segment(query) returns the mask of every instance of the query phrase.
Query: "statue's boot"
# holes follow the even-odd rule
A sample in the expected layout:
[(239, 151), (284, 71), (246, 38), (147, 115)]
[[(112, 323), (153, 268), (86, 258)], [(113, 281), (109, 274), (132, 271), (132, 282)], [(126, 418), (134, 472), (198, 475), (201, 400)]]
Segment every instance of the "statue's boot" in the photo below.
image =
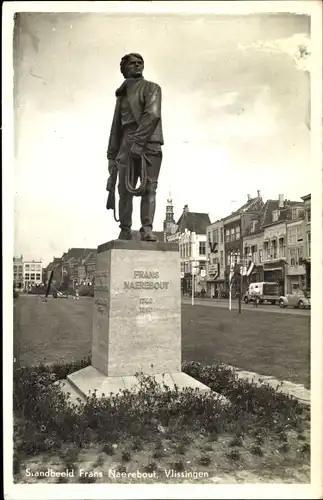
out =
[(119, 240), (131, 240), (133, 239), (131, 229), (121, 229), (121, 230), (118, 237)]
[(156, 202), (156, 198), (157, 182), (151, 183), (148, 180), (145, 192), (142, 196), (141, 201), (141, 222), (142, 226), (140, 230), (141, 236), (142, 241), (154, 242), (158, 241), (157, 237), (152, 233), (153, 222), (155, 213)]

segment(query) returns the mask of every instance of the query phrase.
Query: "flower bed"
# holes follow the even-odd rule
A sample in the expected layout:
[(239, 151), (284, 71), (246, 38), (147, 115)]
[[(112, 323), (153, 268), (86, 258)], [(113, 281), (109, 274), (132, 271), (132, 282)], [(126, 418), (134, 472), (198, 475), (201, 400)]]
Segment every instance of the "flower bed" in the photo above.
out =
[[(82, 463), (101, 472), (101, 476), (75, 475), (65, 480), (82, 482), (99, 481), (156, 481), (156, 471), (164, 471), (159, 477), (161, 482), (165, 481), (202, 480), (195, 477), (187, 477), (187, 473), (206, 473), (208, 478), (229, 471), (245, 470), (282, 471), (292, 462), (294, 468), (309, 468), (309, 410), (297, 401), (265, 385), (258, 387), (254, 384), (237, 379), (233, 371), (221, 365), (204, 366), (198, 363), (183, 364), (183, 371), (207, 385), (230, 400), (231, 405), (224, 405), (211, 393), (203, 393), (190, 389), (180, 391), (176, 388), (172, 390), (166, 386), (162, 390), (152, 377), (140, 376), (140, 388), (138, 394), (125, 390), (118, 395), (99, 398), (94, 394), (74, 405), (54, 382), (89, 364), (90, 359), (76, 363), (18, 368), (14, 373), (14, 466), (15, 480), (29, 482), (40, 480), (39, 476), (25, 475), (29, 465), (37, 463), (38, 469), (54, 461), (59, 469), (82, 470)], [(146, 477), (127, 476), (133, 470), (146, 471)], [(110, 476), (111, 469), (120, 473), (120, 477)], [(62, 482), (62, 476), (55, 476), (54, 481)], [(171, 471), (168, 478), (165, 471)]]

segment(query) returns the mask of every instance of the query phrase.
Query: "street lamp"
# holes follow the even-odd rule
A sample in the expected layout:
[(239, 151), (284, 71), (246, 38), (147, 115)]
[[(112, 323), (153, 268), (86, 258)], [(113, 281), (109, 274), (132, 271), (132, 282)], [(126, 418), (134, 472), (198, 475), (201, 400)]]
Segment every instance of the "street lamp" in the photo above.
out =
[(194, 260), (192, 263), (192, 297), (191, 295), (192, 301), (192, 305), (194, 305), (194, 290), (195, 292), (194, 287), (195, 289), (194, 285), (195, 269), (199, 268), (199, 266), (193, 265), (195, 262)]

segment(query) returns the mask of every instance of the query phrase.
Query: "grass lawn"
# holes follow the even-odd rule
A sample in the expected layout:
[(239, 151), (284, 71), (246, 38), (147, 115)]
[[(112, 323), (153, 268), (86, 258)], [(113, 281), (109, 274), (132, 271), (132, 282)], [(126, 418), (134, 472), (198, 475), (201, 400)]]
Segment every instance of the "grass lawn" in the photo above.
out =
[[(220, 362), (233, 365), (245, 370), (254, 371), (263, 375), (271, 375), (279, 379), (292, 381), (309, 387), (310, 381), (310, 318), (297, 316), (264, 312), (246, 311), (241, 315), (234, 311), (213, 307), (182, 305), (182, 361), (199, 361), (205, 363)], [(83, 298), (79, 300), (49, 298), (47, 303), (36, 296), (21, 296), (16, 300), (19, 318), (18, 341), (16, 332), (14, 340), (18, 350), (21, 364), (31, 365), (42, 362), (47, 363), (79, 360), (90, 355), (91, 347), (93, 298)]]

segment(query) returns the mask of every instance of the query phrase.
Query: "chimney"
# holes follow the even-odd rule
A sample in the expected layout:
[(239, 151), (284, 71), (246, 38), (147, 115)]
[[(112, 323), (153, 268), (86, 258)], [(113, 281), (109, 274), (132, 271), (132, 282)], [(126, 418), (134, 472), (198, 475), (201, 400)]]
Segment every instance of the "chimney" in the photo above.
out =
[(279, 208), (284, 208), (284, 194), (279, 194), (279, 198), (278, 196), (279, 202)]
[(183, 213), (188, 213), (189, 211), (188, 205), (186, 204), (183, 209)]
[(251, 199), (251, 195), (249, 194), (247, 194), (247, 198), (249, 202)]
[(261, 191), (259, 190), (257, 190), (257, 197), (260, 198), (261, 198)]

